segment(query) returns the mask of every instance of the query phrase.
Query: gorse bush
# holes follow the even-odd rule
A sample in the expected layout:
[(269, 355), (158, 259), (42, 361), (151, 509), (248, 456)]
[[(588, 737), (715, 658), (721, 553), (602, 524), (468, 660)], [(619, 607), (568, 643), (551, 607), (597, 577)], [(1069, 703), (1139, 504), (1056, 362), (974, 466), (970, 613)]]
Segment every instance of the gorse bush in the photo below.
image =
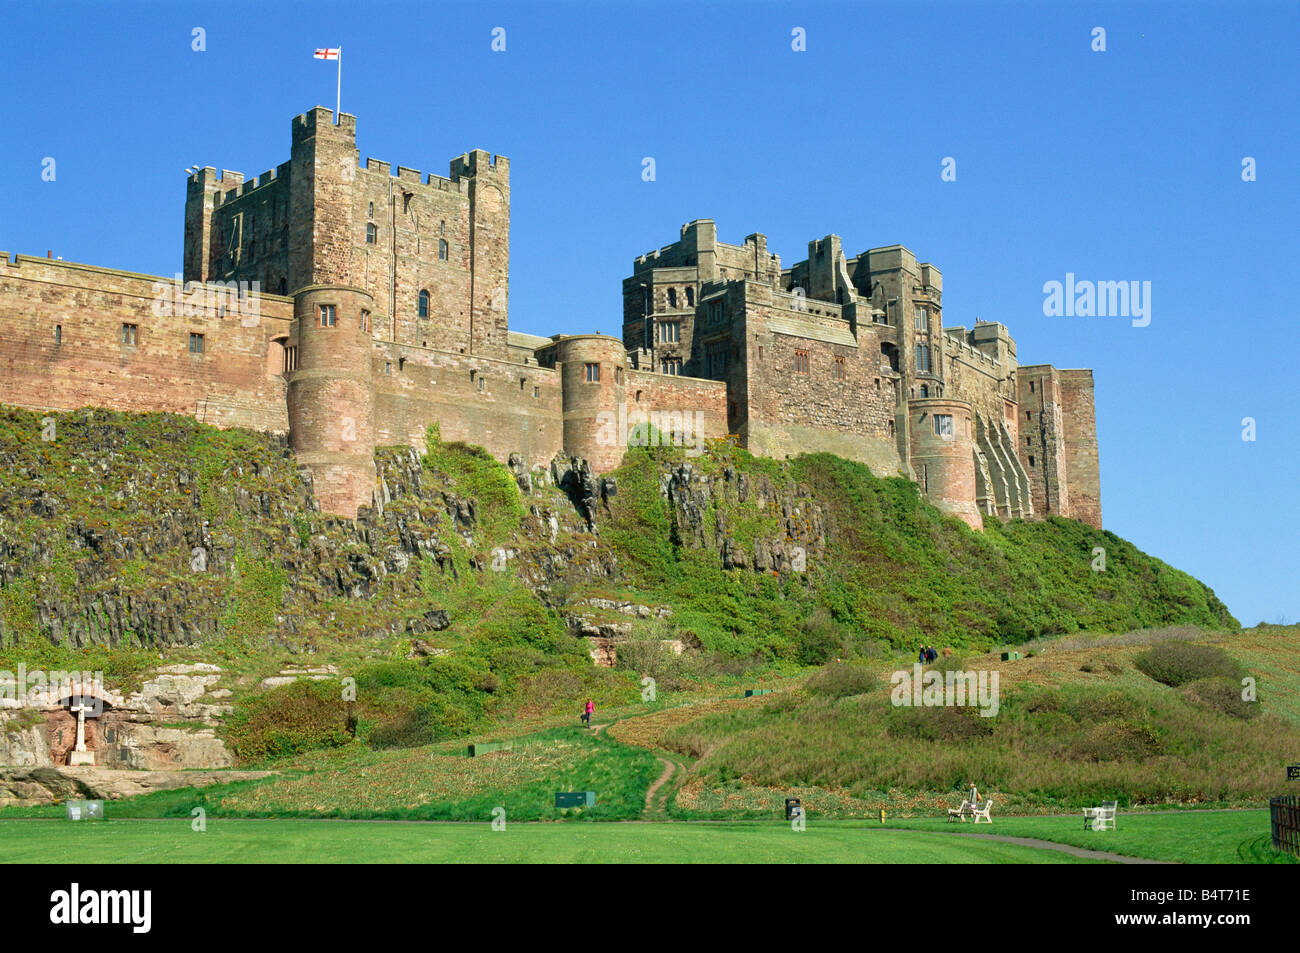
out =
[(352, 741), (353, 735), (349, 729), (347, 708), (338, 681), (297, 680), (291, 684), (270, 689), (262, 693), (242, 697), (224, 722), (223, 731), (225, 742), (237, 759), (245, 763), (259, 763), (315, 749), (342, 746)]
[(832, 662), (810, 676), (804, 685), (804, 690), (809, 694), (837, 698), (860, 695), (878, 688), (881, 684), (879, 676), (871, 669), (861, 664), (838, 662)]
[(1183, 642), (1168, 642), (1156, 645), (1136, 657), (1135, 664), (1140, 671), (1159, 682), (1172, 687), (1178, 687), (1197, 680), (1217, 677), (1239, 679), (1244, 675), (1241, 665), (1217, 647)]
[(1183, 687), (1183, 695), (1189, 702), (1222, 714), (1241, 719), (1250, 719), (1260, 715), (1261, 707), (1258, 701), (1247, 701), (1243, 699), (1243, 687), (1239, 679), (1226, 677), (1213, 677), (1190, 682)]

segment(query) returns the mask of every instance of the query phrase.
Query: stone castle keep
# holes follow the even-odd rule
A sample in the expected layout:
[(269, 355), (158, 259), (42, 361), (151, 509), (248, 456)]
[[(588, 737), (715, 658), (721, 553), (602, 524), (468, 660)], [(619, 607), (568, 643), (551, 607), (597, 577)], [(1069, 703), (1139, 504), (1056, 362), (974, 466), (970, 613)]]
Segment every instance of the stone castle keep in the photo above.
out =
[[(979, 529), (984, 519), (1063, 515), (1100, 527), (1099, 466), (1091, 371), (1018, 364), (1015, 343), (1002, 323), (944, 328), (941, 273), (898, 244), (846, 257), (836, 235), (809, 243), (807, 259), (786, 268), (758, 233), (736, 246), (719, 242), (712, 220), (685, 224), (677, 242), (638, 257), (623, 284), (623, 335), (523, 335), (508, 326), (510, 182), (508, 159), (477, 150), (453, 159), (446, 178), (358, 156), (355, 117), (318, 107), (292, 121), (290, 160), (254, 179), (208, 167), (191, 173), (186, 189), (183, 292), (173, 280), (41, 258), (0, 254), (0, 402), (35, 409), (107, 408), (189, 414), (214, 425), (286, 433), (324, 511), (353, 518), (375, 493), (374, 447), (398, 443), (424, 447), (428, 427), (437, 424), (443, 439), (479, 443), (503, 462), (514, 453), (529, 467), (547, 465), (557, 455), (585, 458), (598, 473), (617, 466), (627, 448), (615, 420), (680, 420), (709, 439), (733, 434), (753, 453), (775, 457), (822, 450), (866, 463), (878, 475), (907, 475), (936, 506)], [(239, 281), (261, 290), (229, 291)]]

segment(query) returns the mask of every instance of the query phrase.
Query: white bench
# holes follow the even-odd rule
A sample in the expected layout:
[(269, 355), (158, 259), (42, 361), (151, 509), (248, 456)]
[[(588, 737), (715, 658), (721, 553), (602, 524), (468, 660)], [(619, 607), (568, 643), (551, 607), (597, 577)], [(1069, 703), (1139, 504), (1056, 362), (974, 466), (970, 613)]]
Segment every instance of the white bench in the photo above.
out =
[(991, 824), (991, 818), (990, 814), (991, 810), (992, 800), (990, 797), (981, 804), (972, 806), (972, 814), (974, 819), (974, 823), (978, 824), (982, 818), (986, 822)]
[(963, 801), (958, 809), (948, 809), (948, 821), (957, 820), (964, 823), (965, 817), (972, 815), (972, 807), (968, 799)]
[(1108, 801), (1097, 807), (1084, 809), (1085, 823), (1085, 828), (1097, 831), (1103, 831), (1108, 828), (1112, 830), (1116, 829), (1117, 801)]

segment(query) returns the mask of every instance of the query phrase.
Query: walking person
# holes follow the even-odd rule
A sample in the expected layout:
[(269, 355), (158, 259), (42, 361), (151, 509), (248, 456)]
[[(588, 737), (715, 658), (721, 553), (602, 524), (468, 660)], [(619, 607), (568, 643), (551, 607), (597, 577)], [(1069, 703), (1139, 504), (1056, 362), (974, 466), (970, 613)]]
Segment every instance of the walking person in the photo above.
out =
[(591, 727), (591, 723), (594, 712), (594, 704), (592, 700), (588, 698), (582, 715), (582, 719), (588, 729)]

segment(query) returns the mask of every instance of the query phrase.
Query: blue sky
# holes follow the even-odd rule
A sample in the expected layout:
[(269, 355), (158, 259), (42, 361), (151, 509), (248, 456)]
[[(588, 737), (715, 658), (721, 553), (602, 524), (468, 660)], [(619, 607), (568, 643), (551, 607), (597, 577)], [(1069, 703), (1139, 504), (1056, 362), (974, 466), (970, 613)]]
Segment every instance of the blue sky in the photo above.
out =
[[(1010, 325), (1022, 362), (1095, 369), (1105, 525), (1211, 585), (1243, 623), (1299, 620), (1296, 378), (1300, 129), (1297, 3), (1053, 3), (629, 4), (143, 3), (8, 7), (0, 40), (0, 248), (162, 275), (181, 269), (185, 166), (210, 165), (256, 175), (288, 159), (290, 118), (315, 104), (334, 105), (335, 66), (310, 58), (314, 47), (343, 45), (343, 110), (357, 114), (360, 154), (446, 175), (449, 158), (476, 147), (512, 158), (511, 327), (535, 333), (621, 331), (620, 283), (636, 255), (673, 241), (686, 220), (713, 217), (725, 242), (760, 230), (787, 264), (805, 258), (807, 241), (835, 232), (849, 253), (900, 242), (943, 271), (947, 325), (994, 319)], [(1140, 329), (1123, 318), (1043, 316), (1044, 281), (1078, 279), (1151, 281), (1152, 323)], [(506, 28), (506, 52), (490, 50), (492, 28)], [(943, 158), (956, 159), (957, 181), (940, 181)], [(644, 156), (656, 158), (657, 181), (641, 180)], [(1242, 182), (1242, 159), (1256, 159), (1257, 181)], [(57, 160), (56, 182), (40, 179), (45, 156)], [(1242, 441), (1242, 418), (1256, 419), (1257, 440)], [(1106, 28), (1106, 52), (1090, 49), (1096, 26)], [(192, 28), (206, 30), (206, 51), (191, 50)], [(807, 51), (791, 50), (794, 28), (805, 29)]]

